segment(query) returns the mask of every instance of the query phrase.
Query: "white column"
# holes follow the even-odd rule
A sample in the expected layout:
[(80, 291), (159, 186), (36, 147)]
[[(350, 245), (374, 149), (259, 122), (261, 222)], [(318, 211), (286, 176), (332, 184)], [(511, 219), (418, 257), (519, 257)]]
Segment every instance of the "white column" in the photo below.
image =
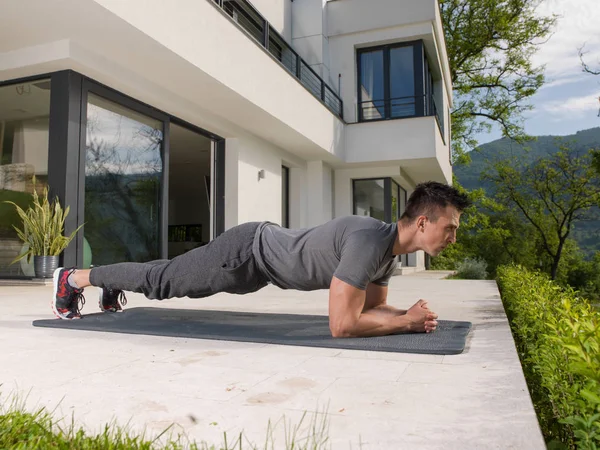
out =
[(290, 190), (289, 194), (290, 208), (290, 228), (304, 228), (308, 226), (307, 209), (307, 178), (305, 169), (292, 167), (290, 170)]
[(323, 198), (322, 221), (325, 222), (330, 220), (334, 218), (333, 214), (334, 190), (333, 184), (334, 178), (334, 172), (328, 165), (323, 165), (323, 169), (322, 173), (323, 177)]
[(238, 139), (227, 139), (225, 149), (225, 215), (224, 222), (226, 230), (238, 224), (238, 208), (239, 194), (238, 190), (239, 170), (239, 148), (240, 144)]
[(309, 161), (307, 164), (307, 224), (309, 227), (318, 225), (323, 223), (323, 213), (325, 205), (324, 192), (324, 166), (322, 161)]
[(306, 62), (326, 83), (331, 85), (329, 65), (329, 42), (325, 28), (326, 20), (326, 10), (325, 6), (326, 0), (300, 0), (292, 3), (292, 46)]

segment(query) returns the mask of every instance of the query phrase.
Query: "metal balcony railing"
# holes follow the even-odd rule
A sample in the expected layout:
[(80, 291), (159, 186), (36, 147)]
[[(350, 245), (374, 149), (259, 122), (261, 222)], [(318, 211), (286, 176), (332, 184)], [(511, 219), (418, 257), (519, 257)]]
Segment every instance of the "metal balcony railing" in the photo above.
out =
[(209, 0), (216, 4), (226, 13), (243, 29), (252, 37), (286, 68), (289, 73), (293, 76), (310, 92), (339, 117), (343, 119), (343, 103), (339, 95), (328, 86), (323, 80), (287, 43), (249, 2), (245, 0)]
[(443, 113), (438, 110), (433, 94), (416, 96), (399, 97), (387, 99), (364, 101), (358, 104), (359, 114), (359, 122), (382, 120), (417, 117), (435, 116), (443, 138), (444, 138), (444, 122)]

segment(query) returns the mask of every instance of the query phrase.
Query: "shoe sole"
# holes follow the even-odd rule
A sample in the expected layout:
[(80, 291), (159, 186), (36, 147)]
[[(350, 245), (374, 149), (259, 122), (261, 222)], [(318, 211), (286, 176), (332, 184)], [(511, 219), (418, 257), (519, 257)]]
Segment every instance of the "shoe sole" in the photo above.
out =
[(56, 304), (59, 277), (60, 271), (65, 268), (57, 268), (53, 274), (53, 296), (51, 300), (51, 307), (54, 314), (58, 319), (65, 320), (77, 320), (75, 319), (71, 319), (61, 316), (57, 309)]
[(102, 312), (110, 313), (114, 313), (121, 312), (123, 311), (122, 307), (120, 310), (107, 309), (104, 309), (102, 305), (103, 289), (104, 288), (98, 287), (98, 293), (99, 297), (98, 302), (99, 307)]

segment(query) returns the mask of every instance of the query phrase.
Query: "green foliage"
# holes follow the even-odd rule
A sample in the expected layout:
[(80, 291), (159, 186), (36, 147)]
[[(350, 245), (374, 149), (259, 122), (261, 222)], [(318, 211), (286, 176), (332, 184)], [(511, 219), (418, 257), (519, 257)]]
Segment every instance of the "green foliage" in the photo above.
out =
[(478, 258), (465, 258), (464, 260), (457, 264), (456, 271), (454, 278), (474, 280), (482, 280), (487, 279), (488, 274), (487, 269), (487, 263), (484, 259)]
[(9, 190), (0, 190), (0, 237), (18, 237), (12, 226), (16, 223), (20, 222), (21, 220), (15, 207), (8, 203), (10, 202), (16, 204), (23, 209), (27, 209), (32, 204), (33, 196), (25, 192), (21, 192)]
[(600, 445), (600, 312), (594, 309), (587, 300), (579, 296), (571, 289), (563, 289), (545, 275), (528, 271), (520, 266), (513, 265), (498, 268), (498, 282), (529, 388), (544, 436), (553, 446), (559, 442), (569, 448), (586, 449), (597, 449)]
[(28, 249), (14, 259), (13, 264), (26, 256), (29, 261), (32, 256), (58, 256), (66, 248), (81, 226), (67, 237), (63, 235), (64, 224), (70, 208), (63, 210), (58, 200), (50, 202), (48, 198), (48, 190), (46, 186), (41, 197), (36, 193), (34, 176), (33, 183), (33, 200), (31, 205), (26, 209), (11, 201), (5, 202), (14, 206), (22, 222), (23, 228), (21, 229), (13, 225), (18, 237), (28, 245)]
[(515, 211), (486, 196), (482, 189), (467, 191), (454, 179), (454, 186), (462, 192), (466, 192), (473, 205), (461, 216), (461, 225), (457, 233), (457, 242), (432, 260), (432, 269), (455, 270), (459, 264), (466, 258), (478, 258), (486, 261), (489, 275), (494, 278), (498, 266), (515, 262), (534, 268), (538, 263), (536, 244), (535, 231), (532, 227), (521, 220)]
[(539, 17), (535, 10), (542, 0), (439, 0), (444, 27), (446, 43), (454, 92), (454, 108), (452, 115), (453, 155), (457, 162), (469, 156), (464, 152), (476, 147), (476, 134), (490, 130), (493, 123), (501, 128), (503, 135), (521, 141), (527, 140), (522, 121), (522, 114), (532, 108), (528, 101), (544, 83), (543, 67), (535, 67), (531, 61), (538, 48), (550, 34), (555, 22), (555, 17)]
[(588, 261), (584, 259), (581, 252), (575, 250), (572, 255), (565, 257), (565, 263), (561, 265), (559, 272), (559, 281), (564, 285), (568, 285), (581, 293), (581, 295), (600, 305), (600, 252), (597, 252), (592, 259)]
[(600, 150), (595, 150), (593, 153), (593, 165), (598, 174), (600, 174)]
[[(508, 139), (500, 139), (480, 146), (477, 151), (471, 153), (471, 164), (455, 166), (454, 171), (457, 179), (466, 190), (484, 189), (487, 196), (494, 198), (496, 191), (496, 185), (489, 180), (480, 179), (482, 173), (488, 169), (490, 162), (503, 159), (508, 155), (518, 159), (520, 169), (522, 170), (541, 158), (545, 158), (560, 151), (561, 144), (568, 143), (572, 152), (585, 153), (590, 149), (600, 149), (600, 127), (579, 131), (575, 134), (558, 139), (553, 136), (538, 136), (535, 141), (522, 145)], [(576, 240), (586, 259), (591, 259), (595, 253), (600, 250), (600, 208), (596, 206), (589, 209), (590, 220), (580, 221), (576, 223), (570, 236)], [(594, 154), (600, 154), (600, 151), (596, 150)], [(600, 165), (597, 171), (600, 175)], [(600, 164), (600, 159), (596, 160)]]
[(496, 161), (482, 176), (495, 184), (496, 192), (495, 197), (500, 204), (516, 208), (524, 219), (535, 228), (537, 236), (541, 239), (541, 248), (552, 260), (550, 271), (551, 278), (556, 279), (560, 262), (566, 241), (573, 230), (575, 224), (588, 218), (590, 209), (600, 203), (600, 181), (598, 175), (591, 166), (592, 152), (579, 153), (564, 145), (558, 152), (540, 159), (523, 169), (521, 160), (515, 156)]

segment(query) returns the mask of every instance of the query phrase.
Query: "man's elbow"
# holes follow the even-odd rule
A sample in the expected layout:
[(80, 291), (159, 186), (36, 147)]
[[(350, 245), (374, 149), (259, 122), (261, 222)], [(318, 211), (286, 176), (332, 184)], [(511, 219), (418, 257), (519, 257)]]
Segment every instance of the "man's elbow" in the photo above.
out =
[(330, 324), (330, 331), (333, 338), (346, 338), (353, 337), (354, 326), (351, 326), (347, 324)]

